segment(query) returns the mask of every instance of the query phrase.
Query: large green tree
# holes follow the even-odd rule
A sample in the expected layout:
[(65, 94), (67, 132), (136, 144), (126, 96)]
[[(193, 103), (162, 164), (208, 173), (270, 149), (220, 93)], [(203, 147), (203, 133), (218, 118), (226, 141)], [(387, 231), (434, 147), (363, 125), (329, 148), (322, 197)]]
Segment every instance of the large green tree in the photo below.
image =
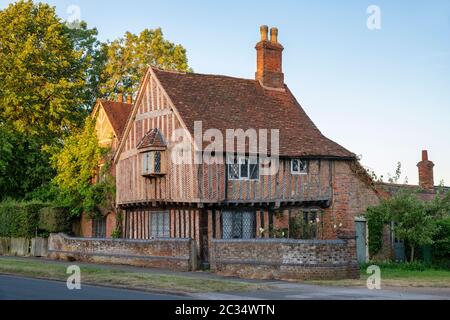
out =
[(175, 70), (185, 72), (192, 71), (189, 67), (185, 48), (180, 45), (176, 45), (164, 38), (162, 30), (159, 28), (154, 30), (146, 29), (138, 35), (127, 32), (123, 37), (104, 45), (103, 50), (107, 60), (105, 67), (101, 75), (102, 83), (100, 91), (103, 97), (114, 99), (117, 93), (123, 93), (129, 95), (135, 95), (143, 76), (149, 65), (153, 65), (166, 70)]
[[(89, 85), (97, 86), (92, 65), (94, 63), (98, 44), (95, 39), (96, 31), (87, 29), (84, 23), (79, 30), (70, 29), (56, 14), (54, 8), (46, 4), (21, 0), (10, 5), (0, 12), (0, 122), (9, 124), (17, 131), (49, 140), (59, 138), (71, 129), (80, 125), (86, 115), (86, 105), (93, 102), (89, 92)], [(92, 94), (96, 94), (94, 88)]]
[(31, 1), (17, 1), (0, 12), (0, 150), (0, 200), (7, 197), (22, 198), (39, 188), (47, 185), (55, 173), (49, 165), (49, 154), (42, 150), (48, 146), (61, 143), (64, 136), (81, 125), (98, 93), (101, 70), (104, 66), (104, 59), (95, 29), (88, 29), (86, 23), (81, 22), (76, 30), (71, 28), (56, 15), (54, 8), (42, 3), (35, 4)]

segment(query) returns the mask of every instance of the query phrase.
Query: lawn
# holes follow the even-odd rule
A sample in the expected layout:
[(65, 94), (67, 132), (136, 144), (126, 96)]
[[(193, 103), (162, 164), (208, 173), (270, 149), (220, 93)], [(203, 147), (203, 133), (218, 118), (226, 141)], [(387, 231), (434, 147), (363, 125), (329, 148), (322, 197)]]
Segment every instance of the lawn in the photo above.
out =
[[(423, 287), (446, 288), (450, 288), (450, 270), (441, 268), (424, 267), (419, 264), (414, 265), (404, 264), (379, 263), (378, 265), (381, 271), (381, 287)], [(308, 281), (310, 283), (325, 285), (350, 286), (366, 286), (367, 279), (370, 275), (366, 273), (366, 266), (361, 267), (360, 279), (334, 280)], [(377, 265), (377, 263), (372, 264)]]
[[(197, 278), (186, 276), (173, 275), (117, 270), (83, 265), (81, 268), (81, 278), (82, 284), (94, 284), (107, 286), (122, 287), (149, 291), (186, 292), (192, 293), (201, 292), (239, 291), (260, 290), (265, 288), (264, 286), (240, 281), (215, 279)], [(41, 278), (66, 281), (67, 277), (69, 276), (66, 272), (67, 265), (59, 263), (54, 263), (46, 261), (29, 260), (9, 258), (5, 259), (0, 259), (0, 274), (19, 275), (28, 277)]]

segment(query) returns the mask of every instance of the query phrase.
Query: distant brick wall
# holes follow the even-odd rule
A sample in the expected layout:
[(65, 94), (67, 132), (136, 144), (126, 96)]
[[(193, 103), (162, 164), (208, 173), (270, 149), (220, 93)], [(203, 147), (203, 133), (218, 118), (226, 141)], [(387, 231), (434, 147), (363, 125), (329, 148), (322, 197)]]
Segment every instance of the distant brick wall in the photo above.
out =
[(254, 240), (212, 240), (211, 251), (211, 271), (227, 275), (233, 275), (245, 278), (270, 279), (332, 279), (359, 278), (359, 269), (357, 264), (355, 243), (355, 239), (323, 240), (301, 240), (279, 239), (256, 239)]
[(324, 221), (324, 239), (336, 239), (337, 233), (341, 230), (355, 232), (355, 218), (364, 215), (368, 207), (378, 205), (380, 201), (379, 197), (376, 191), (364, 181), (363, 177), (359, 177), (354, 168), (352, 169), (353, 162), (348, 161), (333, 161), (333, 176), (332, 183), (333, 195), (330, 207), (325, 210)]
[(197, 266), (197, 254), (193, 240), (189, 239), (128, 240), (118, 239), (100, 239), (72, 238), (62, 234), (51, 234), (49, 241), (49, 257), (54, 259), (83, 261), (88, 262), (117, 264), (170, 269), (178, 271), (188, 271), (195, 270)]

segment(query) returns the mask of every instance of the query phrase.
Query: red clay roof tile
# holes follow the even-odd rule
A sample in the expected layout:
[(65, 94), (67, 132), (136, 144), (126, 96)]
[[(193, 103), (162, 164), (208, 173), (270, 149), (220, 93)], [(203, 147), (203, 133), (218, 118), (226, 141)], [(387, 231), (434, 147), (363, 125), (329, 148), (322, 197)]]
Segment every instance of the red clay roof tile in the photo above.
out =
[(320, 132), (299, 104), (286, 85), (284, 91), (267, 90), (262, 87), (258, 81), (217, 75), (209, 75), (173, 72), (152, 68), (157, 77), (171, 99), (187, 126), (189, 131), (193, 134), (195, 121), (203, 121), (203, 132), (209, 128), (215, 128), (221, 130), (225, 136), (225, 129), (241, 129), (246, 130), (250, 128), (261, 129), (280, 129), (280, 155), (291, 157), (320, 157), (343, 158), (356, 158), (354, 154), (338, 144), (327, 138)]
[(119, 140), (121, 139), (129, 116), (130, 116), (133, 106), (133, 104), (124, 103), (113, 101), (101, 100), (100, 102), (102, 105), (113, 128)]

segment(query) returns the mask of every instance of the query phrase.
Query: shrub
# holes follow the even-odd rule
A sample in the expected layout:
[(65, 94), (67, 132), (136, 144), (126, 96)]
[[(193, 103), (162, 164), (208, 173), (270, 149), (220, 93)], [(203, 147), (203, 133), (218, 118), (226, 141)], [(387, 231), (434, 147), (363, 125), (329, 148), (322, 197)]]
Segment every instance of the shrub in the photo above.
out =
[(446, 261), (450, 263), (450, 217), (448, 217), (437, 221), (438, 231), (433, 238), (434, 242), (432, 246), (432, 253), (434, 262), (442, 262)]
[(49, 233), (66, 232), (70, 231), (71, 227), (71, 220), (69, 216), (69, 208), (65, 207), (50, 206), (40, 209), (39, 229), (47, 231)]
[(0, 203), (0, 237), (22, 237), (31, 238), (38, 236), (48, 237), (49, 233), (70, 231), (71, 227), (71, 221), (68, 214), (68, 209), (64, 207), (57, 207), (50, 204), (38, 201), (22, 202), (7, 200)]
[(0, 237), (26, 237), (30, 238), (39, 235), (39, 211), (48, 204), (34, 201), (28, 202), (19, 202), (8, 200), (0, 203)]

